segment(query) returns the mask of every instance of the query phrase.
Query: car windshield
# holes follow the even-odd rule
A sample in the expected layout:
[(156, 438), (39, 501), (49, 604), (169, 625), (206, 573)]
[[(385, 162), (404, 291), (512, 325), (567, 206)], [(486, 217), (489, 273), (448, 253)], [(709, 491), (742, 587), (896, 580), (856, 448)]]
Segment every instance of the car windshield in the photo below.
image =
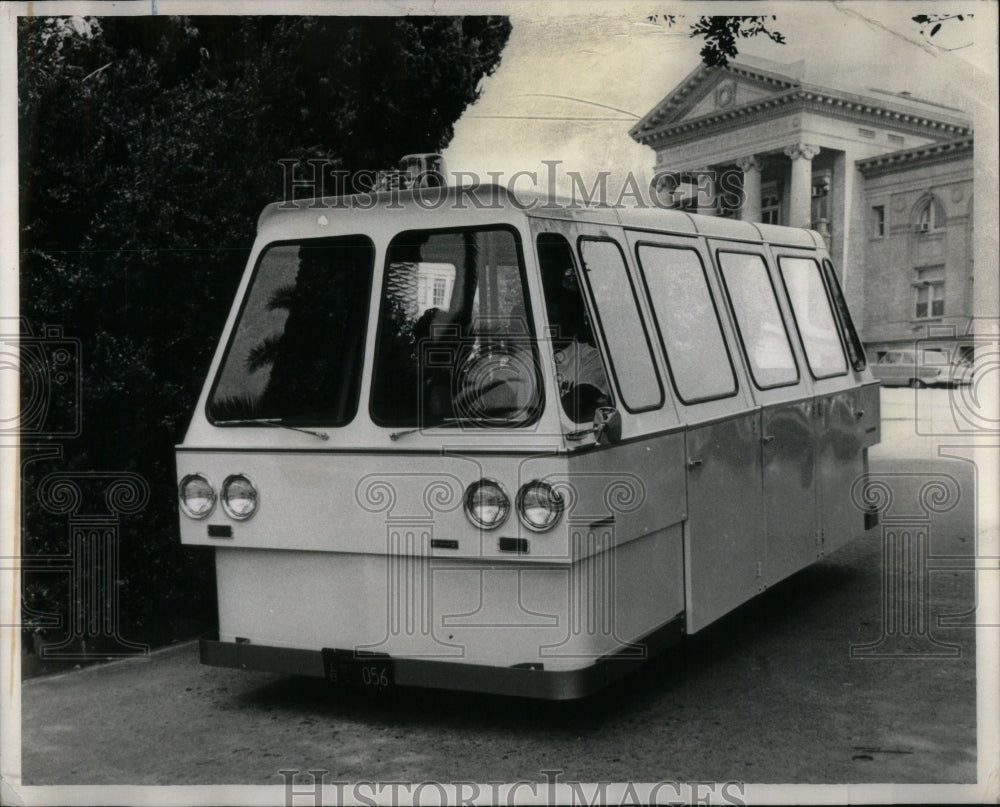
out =
[(380, 310), (372, 386), (371, 415), (379, 425), (420, 427), (451, 424), (515, 428), (533, 421), (540, 411), (542, 395), (536, 348), (527, 307), (520, 242), (514, 231), (504, 228), (410, 231), (393, 238), (388, 250)]
[(357, 411), (374, 256), (372, 241), (360, 235), (274, 244), (262, 250), (208, 403), (208, 418), (220, 425), (257, 420), (275, 423), (346, 425)]

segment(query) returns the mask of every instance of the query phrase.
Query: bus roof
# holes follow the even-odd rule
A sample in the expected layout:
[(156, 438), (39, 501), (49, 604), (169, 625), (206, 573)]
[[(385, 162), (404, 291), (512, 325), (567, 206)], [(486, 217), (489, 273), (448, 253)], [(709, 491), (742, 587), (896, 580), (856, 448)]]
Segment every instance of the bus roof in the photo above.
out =
[(265, 207), (259, 216), (257, 230), (261, 230), (264, 224), (275, 224), (281, 219), (295, 220), (327, 211), (330, 216), (366, 218), (376, 211), (435, 210), (449, 207), (453, 210), (519, 210), (529, 217), (580, 222), (637, 229), (812, 248), (824, 247), (822, 237), (814, 231), (689, 213), (681, 210), (656, 207), (632, 208), (575, 200), (529, 191), (513, 191), (501, 185), (484, 184), (480, 185), (385, 190), (377, 193), (348, 196), (309, 198), (273, 203)]

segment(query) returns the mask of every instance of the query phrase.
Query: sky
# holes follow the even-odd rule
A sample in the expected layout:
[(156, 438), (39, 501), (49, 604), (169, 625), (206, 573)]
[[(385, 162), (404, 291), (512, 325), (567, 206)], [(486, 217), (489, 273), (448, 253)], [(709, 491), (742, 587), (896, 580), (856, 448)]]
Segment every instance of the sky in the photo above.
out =
[[(603, 7), (571, 5), (508, 4), (513, 29), (497, 72), (483, 81), (481, 99), (462, 116), (444, 156), (448, 171), (502, 171), (506, 177), (520, 170), (546, 172), (542, 160), (559, 160), (557, 192), (566, 193), (570, 183), (564, 171), (577, 170), (589, 182), (603, 168), (618, 177), (629, 171), (645, 179), (652, 175), (654, 151), (631, 140), (627, 130), (699, 64), (700, 39), (691, 39), (683, 18), (671, 28), (661, 21), (648, 22), (649, 14), (686, 12), (690, 21), (696, 11), (748, 11), (747, 6), (654, 3), (610, 3)], [(978, 125), (996, 126), (996, 4), (975, 0), (964, 4), (891, 2), (817, 2), (767, 3), (766, 10), (777, 16), (771, 25), (785, 35), (788, 44), (777, 45), (762, 37), (742, 42), (741, 53), (781, 63), (799, 62), (806, 82), (842, 89), (908, 91), (916, 96), (966, 110)], [(933, 39), (925, 38), (911, 16), (928, 12), (975, 14), (973, 21), (947, 23)], [(530, 179), (524, 178), (516, 187), (527, 190)]]

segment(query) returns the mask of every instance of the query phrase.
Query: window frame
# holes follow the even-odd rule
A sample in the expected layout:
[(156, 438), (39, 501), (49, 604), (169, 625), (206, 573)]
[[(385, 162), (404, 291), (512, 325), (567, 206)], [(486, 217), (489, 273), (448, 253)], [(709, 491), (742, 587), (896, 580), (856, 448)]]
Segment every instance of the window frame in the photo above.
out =
[[(913, 232), (919, 236), (923, 236), (940, 233), (946, 229), (946, 214), (943, 205), (936, 196), (930, 196), (916, 208), (916, 212), (913, 222)], [(924, 216), (928, 216), (928, 226), (926, 230), (921, 227)]]
[[(942, 264), (923, 267), (916, 267), (914, 271), (917, 277), (913, 282), (913, 321), (921, 321), (940, 319), (945, 316), (945, 287), (946, 283), (945, 266)], [(920, 293), (922, 289), (928, 289), (927, 312), (923, 317), (918, 313), (917, 308), (920, 304)], [(940, 271), (942, 276), (936, 280), (920, 280), (922, 272)], [(941, 303), (941, 313), (933, 314), (933, 306), (936, 301)]]
[(887, 221), (885, 204), (871, 205), (872, 217), (873, 215), (871, 238), (874, 240), (884, 239), (886, 235), (886, 229)]
[(443, 278), (436, 277), (432, 279), (431, 297), (430, 304), (433, 307), (443, 306), (447, 290), (447, 281)]
[(441, 234), (493, 231), (505, 231), (512, 235), (518, 262), (525, 316), (529, 331), (525, 338), (530, 343), (538, 393), (538, 399), (530, 416), (515, 426), (494, 426), (471, 422), (467, 425), (478, 429), (504, 432), (518, 430), (535, 425), (541, 419), (546, 407), (545, 382), (541, 367), (532, 303), (521, 233), (515, 226), (506, 222), (444, 227), (412, 228), (396, 231), (383, 242), (384, 255), (382, 266), (382, 274), (377, 305), (369, 305), (369, 316), (375, 311), (375, 330), (368, 390), (368, 414), (372, 423), (382, 428), (416, 428), (421, 430), (434, 427), (418, 423), (392, 423), (376, 417), (373, 410), (376, 375), (381, 349), (381, 331), (382, 313), (389, 275), (391, 245), (401, 237), (412, 233)]
[[(780, 226), (782, 221), (783, 207), (783, 202), (780, 185), (777, 181), (772, 180), (767, 182), (763, 182), (760, 191), (760, 201), (761, 223), (771, 224), (776, 226)], [(773, 205), (765, 205), (765, 200), (773, 195), (774, 201)], [(774, 214), (774, 221), (767, 221), (767, 216), (772, 213)]]
[[(600, 236), (583, 234), (577, 237), (576, 251), (579, 262), (579, 273), (587, 287), (587, 295), (592, 305), (594, 319), (600, 334), (600, 338), (606, 349), (607, 369), (610, 369), (614, 387), (623, 408), (632, 415), (661, 409), (665, 402), (665, 393), (649, 333), (643, 316), (635, 286), (629, 267), (626, 254), (618, 240), (609, 236)], [(659, 396), (657, 403), (637, 408), (633, 408), (629, 406), (623, 393), (617, 370), (601, 316), (599, 302), (594, 294), (585, 260), (582, 253), (583, 244), (588, 241), (613, 244), (617, 250), (627, 279), (638, 323), (645, 339), (646, 348)]]
[(819, 222), (824, 221), (829, 225), (832, 219), (831, 213), (832, 201), (831, 193), (832, 177), (832, 169), (827, 168), (817, 170), (812, 173), (810, 183), (810, 227), (817, 230)]
[(213, 427), (224, 428), (252, 426), (252, 423), (226, 423), (212, 417), (212, 405), (238, 331), (261, 269), (265, 257), (273, 248), (296, 245), (300, 246), (308, 242), (329, 242), (352, 238), (366, 241), (371, 251), (371, 263), (368, 282), (366, 311), (363, 320), (359, 375), (351, 415), (342, 422), (298, 420), (290, 421), (290, 425), (311, 427), (342, 428), (354, 422), (360, 410), (365, 368), (365, 350), (372, 314), (372, 294), (375, 276), (377, 249), (373, 239), (366, 233), (348, 233), (348, 234), (285, 239), (268, 242), (259, 252), (245, 289), (223, 352), (216, 369), (211, 387), (205, 401), (204, 412), (206, 419)]
[[(700, 251), (694, 246), (682, 246), (641, 239), (635, 242), (635, 256), (636, 264), (652, 319), (652, 323), (662, 350), (672, 387), (679, 401), (686, 406), (734, 397), (739, 394), (740, 382), (732, 356), (729, 343), (723, 328), (717, 300), (712, 291), (705, 262)], [(733, 391), (724, 394), (687, 399), (682, 395), (676, 382), (669, 352), (666, 346), (655, 305), (652, 299), (646, 272), (638, 251), (644, 246), (693, 252), (698, 260), (715, 317), (716, 324), (722, 341), (733, 382)]]
[[(780, 300), (771, 273), (771, 268), (764, 254), (756, 251), (727, 249), (718, 246), (715, 250), (715, 261), (734, 326), (752, 383), (760, 391), (796, 386), (802, 381), (801, 372), (784, 315), (781, 310)], [(749, 255), (759, 258), (764, 266), (764, 272), (774, 300), (795, 370), (795, 376), (793, 380), (776, 384), (761, 385), (756, 378), (739, 321), (733, 304), (732, 297), (719, 256), (725, 254)]]

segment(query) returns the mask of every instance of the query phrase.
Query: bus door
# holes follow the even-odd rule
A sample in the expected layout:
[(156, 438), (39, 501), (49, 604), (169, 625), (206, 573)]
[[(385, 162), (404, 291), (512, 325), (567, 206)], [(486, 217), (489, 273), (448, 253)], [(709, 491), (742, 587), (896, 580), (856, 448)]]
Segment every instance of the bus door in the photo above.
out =
[(629, 231), (629, 248), (637, 263), (641, 280), (682, 422), (686, 423), (684, 457), (688, 513), (684, 525), (685, 612), (687, 632), (695, 632), (758, 593), (762, 589), (763, 547), (763, 514), (760, 495), (760, 446), (758, 417), (731, 345), (732, 336), (719, 304), (720, 294), (702, 238)]
[(817, 479), (817, 500), (822, 553), (827, 553), (841, 546), (857, 534), (863, 526), (862, 515), (851, 503), (851, 488), (857, 478), (864, 473), (864, 430), (868, 423), (859, 379), (846, 351), (847, 335), (842, 331), (830, 296), (831, 290), (825, 282), (819, 256), (811, 251), (773, 247), (779, 282), (787, 296), (792, 315), (791, 322), (805, 357), (803, 372), (809, 376), (814, 389), (815, 472)]
[(761, 481), (764, 513), (765, 557), (762, 582), (768, 587), (813, 562), (822, 550), (817, 513), (814, 408), (811, 382), (792, 330), (791, 318), (764, 247), (718, 241), (711, 244), (736, 329), (741, 356), (747, 370), (753, 397), (760, 406)]

